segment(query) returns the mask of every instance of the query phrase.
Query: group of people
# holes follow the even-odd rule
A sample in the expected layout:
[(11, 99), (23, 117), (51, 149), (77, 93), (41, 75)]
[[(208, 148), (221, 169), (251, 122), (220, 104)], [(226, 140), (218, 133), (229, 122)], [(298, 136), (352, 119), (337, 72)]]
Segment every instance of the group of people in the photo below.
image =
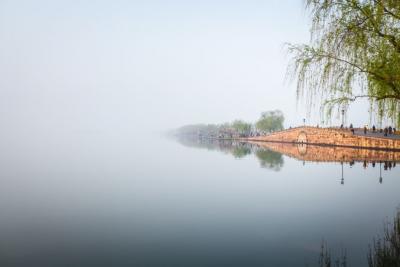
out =
[[(392, 127), (393, 126), (386, 127), (383, 129), (377, 129), (374, 124), (371, 129), (368, 129), (368, 127), (366, 124), (363, 128), (364, 135), (365, 133), (366, 135), (368, 131), (371, 130), (373, 134), (374, 133), (383, 133), (384, 137), (385, 136), (391, 135), (396, 133), (396, 128)], [(350, 124), (349, 128), (352, 133), (354, 134), (355, 130), (353, 126), (353, 124)], [(342, 129), (344, 128), (343, 124), (339, 127)]]
[[(386, 127), (383, 129), (376, 129), (375, 125), (373, 125), (372, 130), (373, 133), (378, 133), (376, 132), (383, 133), (385, 137), (386, 136), (390, 135), (395, 134), (396, 130), (397, 129), (391, 126), (387, 127)], [(367, 126), (364, 126), (364, 134), (366, 134), (368, 130)]]

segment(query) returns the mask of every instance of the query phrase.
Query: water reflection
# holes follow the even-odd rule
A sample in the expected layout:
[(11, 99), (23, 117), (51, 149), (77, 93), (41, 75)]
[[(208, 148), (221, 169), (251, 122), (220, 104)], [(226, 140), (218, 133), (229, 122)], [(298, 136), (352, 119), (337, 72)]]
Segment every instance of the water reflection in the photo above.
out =
[(300, 144), (265, 142), (247, 142), (236, 140), (199, 138), (187, 137), (177, 138), (181, 144), (191, 147), (203, 148), (220, 151), (232, 155), (236, 158), (242, 158), (253, 153), (260, 162), (261, 167), (279, 172), (284, 165), (284, 159), (282, 155), (301, 161), (305, 164), (309, 162), (340, 163), (341, 167), (341, 173), (340, 182), (343, 186), (345, 182), (345, 175), (343, 166), (347, 164), (351, 167), (357, 163), (361, 163), (364, 169), (378, 167), (380, 171), (378, 179), (379, 183), (383, 183), (382, 170), (388, 171), (395, 167), (400, 161), (400, 152), (380, 150), (350, 148), (344, 147), (322, 146)]
[(303, 144), (277, 143), (261, 142), (252, 142), (252, 144), (261, 147), (285, 154), (287, 156), (303, 161), (303, 163), (307, 162), (337, 162), (341, 164), (341, 173), (340, 184), (344, 186), (345, 182), (344, 164), (348, 164), (350, 167), (354, 166), (356, 162), (362, 163), (363, 168), (366, 169), (369, 167), (374, 168), (379, 164), (379, 175), (378, 180), (381, 185), (383, 183), (382, 168), (386, 171), (388, 171), (396, 167), (396, 163), (400, 162), (400, 153), (398, 152), (381, 150), (359, 149), (343, 147), (323, 146), (315, 146)]
[(282, 143), (262, 142), (251, 142), (251, 144), (278, 152), (301, 161), (318, 162), (341, 162), (348, 163), (351, 167), (357, 162), (363, 163), (363, 167), (366, 168), (370, 165), (373, 167), (380, 162), (384, 164), (385, 171), (392, 168), (396, 166), (396, 162), (400, 162), (400, 152), (382, 150), (364, 149), (360, 149), (344, 147), (330, 146), (321, 146), (301, 144)]
[[(179, 139), (180, 143), (187, 146), (219, 151), (233, 158), (246, 158), (239, 162), (230, 161), (229, 157), (215, 156), (215, 153), (203, 153), (193, 150), (179, 152), (183, 154), (195, 153), (195, 163), (200, 157), (205, 162), (210, 161), (215, 168), (205, 170), (200, 178), (208, 177), (213, 185), (225, 176), (213, 173), (221, 169), (226, 176), (226, 184), (246, 188), (248, 181), (238, 184), (238, 177), (252, 177), (251, 184), (257, 185), (257, 189), (252, 190), (237, 202), (236, 196), (245, 194), (239, 190), (240, 194), (235, 194), (229, 202), (235, 208), (247, 203), (245, 210), (250, 210), (259, 205), (261, 214), (266, 214), (265, 217), (253, 218), (247, 222), (249, 226), (246, 230), (255, 229), (254, 222), (264, 221), (256, 235), (267, 239), (264, 244), (258, 243), (252, 248), (269, 247), (265, 251), (259, 252), (258, 256), (268, 258), (268, 264), (257, 266), (368, 266), (367, 257), (369, 244), (374, 248), (374, 237), (380, 237), (380, 227), (385, 218), (393, 218), (393, 208), (400, 203), (398, 192), (399, 184), (397, 164), (400, 160), (400, 152), (321, 146), (299, 145), (286, 143), (246, 142), (234, 140), (200, 139)], [(326, 240), (334, 255), (329, 261), (330, 265), (317, 265), (320, 240)], [(243, 220), (249, 216), (242, 211), (234, 219), (223, 220), (227, 224)], [(336, 256), (345, 250), (344, 259), (339, 257), (343, 265), (336, 265)], [(254, 167), (254, 161), (261, 167), (272, 171), (266, 172)], [(223, 189), (214, 200), (231, 191)], [(244, 228), (239, 227), (235, 233), (245, 232)], [(290, 262), (288, 258), (297, 260), (297, 264)], [(253, 199), (254, 192), (261, 193)], [(276, 250), (269, 249), (277, 246)], [(220, 160), (220, 164), (213, 164)], [(244, 171), (250, 175), (243, 175)]]
[(193, 147), (201, 148), (205, 148), (209, 150), (215, 150), (230, 154), (236, 158), (240, 159), (248, 155), (253, 154), (260, 160), (260, 167), (276, 171), (278, 171), (284, 166), (284, 161), (282, 153), (274, 151), (270, 149), (254, 144), (246, 142), (242, 142), (237, 140), (225, 139), (192, 138), (183, 137), (178, 139), (180, 143), (186, 146)]
[[(396, 267), (400, 266), (400, 211), (398, 208), (396, 214), (392, 222), (386, 220), (384, 224), (383, 235), (381, 232), (381, 236), (376, 237), (372, 240), (373, 245), (369, 244), (368, 247), (369, 247), (367, 255), (368, 263), (368, 267)], [(333, 266), (340, 267), (344, 267), (348, 266), (347, 261), (348, 258), (346, 249), (342, 249), (340, 257), (332, 256), (330, 249), (327, 248), (327, 243), (323, 240), (319, 257), (318, 266), (321, 267), (328, 267)]]
[(188, 147), (203, 148), (209, 150), (214, 150), (230, 154), (237, 158), (242, 158), (248, 155), (252, 154), (252, 148), (254, 145), (247, 143), (229, 139), (217, 139), (201, 138), (185, 137), (181, 137), (177, 139), (181, 144)]
[(260, 161), (261, 167), (273, 170), (278, 171), (282, 168), (284, 164), (284, 160), (281, 153), (277, 152), (267, 149), (258, 148), (255, 153), (255, 154)]

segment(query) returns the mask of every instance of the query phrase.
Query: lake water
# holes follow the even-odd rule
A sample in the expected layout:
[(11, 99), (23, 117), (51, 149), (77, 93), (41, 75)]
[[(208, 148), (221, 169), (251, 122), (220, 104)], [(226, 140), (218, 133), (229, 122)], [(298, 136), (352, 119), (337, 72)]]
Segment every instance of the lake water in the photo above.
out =
[(146, 139), (135, 139), (136, 133), (115, 134), (85, 133), (71, 133), (68, 138), (36, 137), (21, 143), (17, 138), (1, 144), (0, 225), (0, 260), (2, 266), (217, 266), (317, 266), (321, 245), (324, 239), (335, 256), (346, 250), (349, 267), (365, 266), (368, 246), (376, 236), (382, 233), (384, 222), (392, 218), (400, 204), (400, 167), (376, 162), (374, 169), (370, 162), (365, 169), (362, 162), (347, 163), (333, 162), (310, 162), (253, 146), (240, 147), (224, 144), (168, 139), (155, 134)]

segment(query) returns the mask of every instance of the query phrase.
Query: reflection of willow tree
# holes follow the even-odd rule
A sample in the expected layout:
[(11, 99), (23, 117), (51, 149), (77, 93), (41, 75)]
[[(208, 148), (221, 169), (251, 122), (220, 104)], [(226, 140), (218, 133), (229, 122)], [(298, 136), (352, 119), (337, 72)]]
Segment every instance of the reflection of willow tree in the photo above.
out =
[(189, 147), (201, 148), (209, 150), (218, 150), (220, 145), (220, 141), (219, 143), (218, 140), (208, 139), (203, 139), (191, 137), (187, 137), (183, 136), (176, 139), (183, 145)]
[(281, 153), (266, 149), (258, 149), (255, 154), (260, 161), (260, 163), (262, 167), (278, 171), (283, 167), (284, 163), (284, 161)]
[(182, 145), (189, 147), (203, 148), (209, 150), (215, 150), (229, 154), (233, 155), (236, 158), (242, 158), (252, 153), (251, 146), (250, 144), (230, 140), (208, 139), (209, 138), (204, 139), (193, 137), (181, 137), (177, 139)]
[(273, 170), (278, 171), (283, 167), (284, 161), (281, 153), (276, 152), (271, 150), (259, 148), (255, 149), (255, 147), (248, 143), (242, 142), (238, 142), (230, 140), (207, 139), (189, 138), (179, 138), (178, 141), (182, 144), (189, 147), (204, 148), (208, 150), (216, 150), (224, 153), (229, 154), (238, 159), (242, 158), (253, 153), (254, 152), (256, 156), (260, 161), (261, 167)]
[(232, 152), (231, 150), (232, 155), (236, 158), (242, 158), (250, 154), (251, 154), (251, 149), (247, 146), (236, 146), (238, 147), (233, 147)]

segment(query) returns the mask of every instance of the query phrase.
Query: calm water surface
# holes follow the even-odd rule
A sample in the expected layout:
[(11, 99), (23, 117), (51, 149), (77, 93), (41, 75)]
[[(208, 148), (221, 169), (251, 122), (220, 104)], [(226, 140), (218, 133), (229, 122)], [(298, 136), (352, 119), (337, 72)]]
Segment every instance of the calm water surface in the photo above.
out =
[(363, 164), (317, 163), (302, 161), (269, 150), (241, 148), (167, 139), (158, 135), (137, 139), (137, 133), (109, 134), (91, 133), (71, 133), (68, 138), (58, 138), (53, 135), (32, 137), (28, 140), (22, 141), (16, 137), (1, 143), (0, 226), (0, 260), (2, 266), (241, 266), (316, 266), (322, 240), (327, 241), (332, 253), (338, 255), (346, 249), (350, 266), (366, 266), (366, 256), (368, 245), (382, 230), (385, 220), (391, 219), (400, 203), (400, 165), (385, 171), (382, 165), (382, 183), (379, 182), (381, 166), (363, 168)]

